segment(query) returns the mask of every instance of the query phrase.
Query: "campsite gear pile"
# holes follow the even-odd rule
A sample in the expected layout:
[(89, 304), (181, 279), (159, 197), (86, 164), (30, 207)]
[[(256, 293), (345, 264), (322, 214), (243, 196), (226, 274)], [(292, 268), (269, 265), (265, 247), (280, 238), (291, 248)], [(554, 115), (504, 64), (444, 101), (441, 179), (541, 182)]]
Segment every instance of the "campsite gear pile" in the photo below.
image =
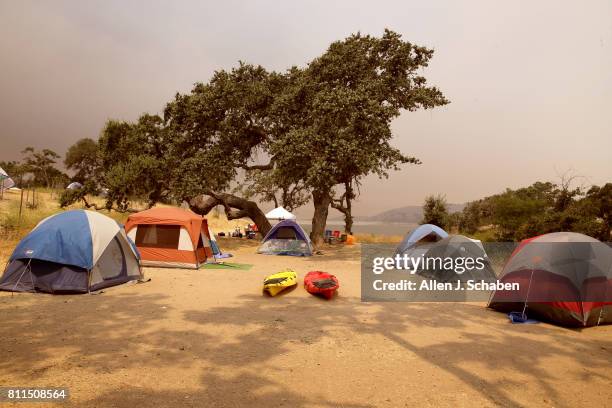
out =
[(246, 228), (245, 229), (245, 235), (247, 239), (255, 239), (257, 235), (258, 231), (256, 224), (248, 224)]
[(13, 252), (0, 283), (0, 290), (20, 292), (79, 293), (87, 293), (142, 278), (138, 252), (123, 230), (114, 220), (99, 213), (85, 210), (71, 210), (54, 215), (43, 220), (19, 243)]
[[(307, 273), (304, 279), (304, 288), (311, 294), (322, 297), (326, 299), (330, 299), (336, 294), (339, 287), (339, 281), (335, 276), (326, 272), (318, 271), (312, 271)], [(263, 292), (271, 296), (275, 296), (284, 291), (297, 285), (297, 275), (292, 269), (288, 269), (268, 276), (264, 279), (263, 286)]]
[(308, 236), (298, 223), (293, 220), (283, 220), (272, 227), (272, 228), (264, 238), (257, 252), (261, 254), (274, 255), (303, 256), (311, 256), (313, 252), (312, 244)]
[(141, 255), (141, 264), (147, 266), (188, 268), (197, 269), (202, 264), (208, 261), (213, 261), (221, 255), (217, 244), (205, 218), (188, 210), (171, 207), (156, 207), (129, 216), (126, 225), (127, 234), (135, 243)]
[(329, 244), (333, 244), (344, 243), (348, 245), (352, 245), (356, 243), (356, 239), (354, 235), (343, 233), (338, 230), (325, 230), (324, 235), (324, 242)]

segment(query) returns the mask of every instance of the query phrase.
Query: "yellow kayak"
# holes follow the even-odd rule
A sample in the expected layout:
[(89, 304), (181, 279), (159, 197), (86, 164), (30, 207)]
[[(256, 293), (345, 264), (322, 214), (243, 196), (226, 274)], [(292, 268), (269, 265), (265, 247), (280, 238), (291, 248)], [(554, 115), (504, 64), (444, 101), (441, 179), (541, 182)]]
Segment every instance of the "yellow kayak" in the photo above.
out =
[(297, 274), (289, 269), (284, 271), (268, 276), (264, 279), (263, 286), (264, 292), (268, 292), (271, 296), (275, 296), (282, 291), (297, 284)]

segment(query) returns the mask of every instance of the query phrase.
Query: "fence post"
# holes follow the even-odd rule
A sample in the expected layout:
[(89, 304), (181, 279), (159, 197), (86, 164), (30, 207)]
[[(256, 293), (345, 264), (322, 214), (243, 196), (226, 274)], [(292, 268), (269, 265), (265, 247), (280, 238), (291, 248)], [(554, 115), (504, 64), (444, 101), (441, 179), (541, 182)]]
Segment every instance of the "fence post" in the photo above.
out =
[(23, 188), (21, 191), (20, 207), (19, 210), (19, 222), (18, 220), (19, 228), (21, 225), (22, 210), (23, 204)]

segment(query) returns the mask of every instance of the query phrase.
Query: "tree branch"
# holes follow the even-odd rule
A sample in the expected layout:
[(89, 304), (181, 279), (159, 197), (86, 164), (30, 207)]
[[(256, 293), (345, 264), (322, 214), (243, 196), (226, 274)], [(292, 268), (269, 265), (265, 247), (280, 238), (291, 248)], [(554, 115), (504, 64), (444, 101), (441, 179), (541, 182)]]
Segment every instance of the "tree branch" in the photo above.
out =
[(270, 222), (267, 219), (264, 214), (255, 202), (227, 193), (220, 193), (213, 191), (205, 191), (204, 194), (190, 199), (188, 203), (191, 210), (199, 214), (204, 215), (211, 211), (216, 205), (223, 205), (228, 220), (230, 220), (247, 217), (251, 219), (257, 225), (260, 232), (265, 235), (271, 228)]
[(252, 165), (242, 164), (238, 166), (243, 169), (248, 171), (255, 170), (270, 170), (274, 169), (275, 156), (274, 158), (274, 156), (270, 159), (269, 163), (261, 165)]
[(109, 210), (113, 210), (120, 213), (136, 213), (140, 211), (140, 210), (132, 208), (127, 208), (123, 209), (116, 207), (111, 207), (109, 208), (105, 206), (101, 207), (99, 206), (95, 203), (89, 203), (84, 195), (81, 198), (86, 208), (92, 208), (96, 210), (96, 211)]
[(275, 167), (274, 166), (272, 162), (269, 163), (264, 165), (254, 165), (250, 166), (245, 164), (238, 166), (241, 168), (248, 171), (257, 170), (271, 170)]

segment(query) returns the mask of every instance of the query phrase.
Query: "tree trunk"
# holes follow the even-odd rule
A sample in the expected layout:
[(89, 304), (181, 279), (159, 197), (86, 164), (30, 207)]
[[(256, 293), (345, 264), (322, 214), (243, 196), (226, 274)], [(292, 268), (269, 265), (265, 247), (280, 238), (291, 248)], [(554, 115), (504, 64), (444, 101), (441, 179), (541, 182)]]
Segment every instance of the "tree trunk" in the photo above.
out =
[(347, 204), (346, 206), (347, 210), (345, 214), (345, 233), (350, 235), (354, 234), (352, 232), (353, 221), (352, 212), (352, 200), (347, 196), (346, 200)]
[[(352, 235), (353, 218), (352, 213), (352, 199), (355, 197), (352, 186), (350, 182), (345, 182), (345, 192), (339, 199), (335, 199), (334, 197), (330, 195), (331, 200), (330, 205), (335, 209), (339, 211), (344, 215), (345, 227), (345, 233)], [(346, 205), (343, 204), (346, 200)]]
[(229, 220), (247, 217), (251, 219), (257, 226), (260, 233), (265, 236), (271, 228), (271, 224), (264, 214), (255, 202), (227, 193), (218, 193), (210, 191), (206, 194), (197, 196), (189, 200), (188, 204), (191, 210), (201, 215), (205, 215), (218, 205), (223, 205), (226, 214)]
[(328, 212), (331, 199), (329, 188), (324, 190), (314, 190), (312, 193), (314, 207), (315, 211), (312, 220), (312, 231), (310, 237), (315, 247), (320, 247), (324, 241), (324, 235)]

